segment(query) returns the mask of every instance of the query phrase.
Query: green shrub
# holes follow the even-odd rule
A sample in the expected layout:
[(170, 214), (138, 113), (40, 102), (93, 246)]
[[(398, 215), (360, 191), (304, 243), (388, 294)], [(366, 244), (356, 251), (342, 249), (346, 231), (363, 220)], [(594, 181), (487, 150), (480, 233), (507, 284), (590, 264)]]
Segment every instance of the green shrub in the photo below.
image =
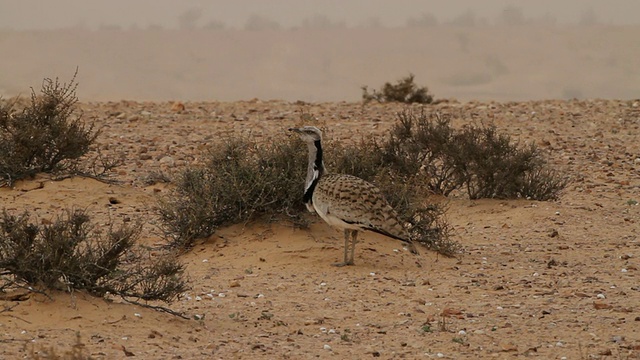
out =
[(103, 233), (92, 224), (88, 214), (80, 210), (72, 210), (49, 224), (40, 226), (30, 222), (28, 213), (17, 216), (4, 211), (0, 220), (0, 272), (3, 276), (0, 280), (0, 290), (16, 284), (24, 283), (46, 289), (73, 290), (85, 290), (95, 295), (101, 296), (109, 293), (125, 297), (132, 297), (147, 300), (160, 300), (168, 302), (174, 299), (187, 289), (182, 276), (183, 268), (172, 255), (148, 260), (149, 252), (134, 248), (135, 242), (139, 236), (141, 228), (140, 224), (124, 225), (118, 228), (110, 227)]
[(410, 75), (397, 81), (396, 85), (388, 82), (384, 84), (379, 92), (374, 89), (372, 93), (369, 93), (367, 85), (362, 87), (362, 98), (365, 103), (375, 100), (382, 103), (387, 102), (413, 103), (428, 104), (433, 103), (433, 95), (429, 94), (427, 87), (420, 87), (414, 83), (414, 75), (410, 73)]
[(77, 100), (76, 91), (75, 74), (70, 84), (62, 84), (57, 80), (45, 79), (39, 96), (32, 90), (30, 104), (20, 111), (14, 109), (16, 101), (6, 102), (0, 106), (0, 184), (4, 183), (10, 186), (17, 180), (34, 175), (39, 172), (52, 172), (65, 170), (85, 154), (98, 135), (98, 131), (94, 130), (93, 124), (86, 124), (76, 107)]

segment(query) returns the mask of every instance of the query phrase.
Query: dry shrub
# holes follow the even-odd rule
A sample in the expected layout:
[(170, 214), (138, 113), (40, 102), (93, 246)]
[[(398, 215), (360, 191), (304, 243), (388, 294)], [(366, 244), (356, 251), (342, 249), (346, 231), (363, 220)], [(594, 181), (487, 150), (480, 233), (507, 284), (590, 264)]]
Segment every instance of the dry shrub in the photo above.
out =
[(386, 168), (386, 159), (384, 159), (382, 151), (378, 142), (374, 139), (362, 139), (355, 144), (345, 144), (334, 141), (327, 141), (326, 147), (326, 165), (329, 171), (333, 172), (353, 175), (369, 181), (371, 181), (376, 178), (383, 168)]
[[(176, 179), (174, 192), (161, 200), (158, 209), (172, 246), (187, 247), (196, 239), (211, 235), (221, 226), (246, 221), (258, 217), (284, 215), (298, 224), (304, 223), (306, 210), (302, 203), (303, 185), (307, 160), (306, 146), (296, 138), (280, 138), (258, 144), (246, 139), (231, 139), (212, 148), (208, 155), (206, 164), (202, 167), (186, 169)], [(327, 142), (327, 166), (330, 171), (353, 174), (378, 185), (392, 205), (397, 208), (400, 215), (412, 228), (416, 240), (447, 255), (453, 254), (458, 247), (449, 241), (449, 230), (442, 217), (444, 209), (439, 206), (425, 203), (426, 194), (417, 177), (407, 178), (386, 167), (374, 141), (363, 141), (359, 144), (347, 146), (334, 142)]]
[(375, 184), (398, 214), (399, 218), (407, 225), (413, 241), (421, 243), (428, 248), (446, 256), (453, 256), (461, 251), (461, 246), (451, 238), (451, 229), (445, 218), (446, 207), (441, 204), (431, 201), (432, 192), (424, 181), (424, 177), (415, 175), (409, 171), (398, 169), (397, 164), (393, 164), (386, 161), (384, 147), (372, 140), (361, 142), (355, 145), (347, 146), (339, 144), (332, 144), (329, 150), (329, 168), (338, 173), (344, 173), (354, 175)]
[[(450, 239), (451, 230), (444, 218), (446, 207), (440, 203), (429, 202), (430, 195), (437, 194), (446, 196), (456, 189), (466, 189), (469, 197), (512, 198), (525, 197), (538, 200), (555, 199), (567, 183), (562, 177), (545, 167), (546, 163), (535, 146), (519, 147), (507, 135), (499, 134), (494, 126), (466, 126), (460, 130), (452, 128), (448, 116), (423, 112), (418, 115), (406, 110), (398, 115), (398, 121), (386, 140), (363, 140), (351, 146), (326, 140), (326, 164), (329, 171), (355, 175), (377, 185), (400, 216), (409, 226), (414, 239), (445, 255), (453, 255), (460, 249), (460, 245)], [(172, 245), (188, 248), (195, 239), (210, 236), (221, 226), (242, 222), (261, 216), (287, 215), (296, 222), (303, 222), (302, 185), (307, 162), (305, 146), (297, 140), (279, 138), (258, 144), (249, 139), (230, 139), (212, 148), (204, 166), (187, 169), (178, 175), (173, 193), (159, 201), (159, 210), (163, 225)]]
[(567, 184), (567, 178), (548, 168), (547, 162), (534, 144), (523, 146), (513, 141), (509, 135), (498, 132), (496, 126), (467, 124), (461, 129), (455, 129), (451, 126), (449, 116), (436, 113), (427, 114), (424, 110), (419, 114), (406, 110), (398, 114), (398, 121), (393, 128), (388, 139), (378, 147), (383, 153), (384, 162), (406, 176), (421, 176), (432, 192), (447, 196), (456, 189), (464, 188), (470, 199), (487, 198), (526, 198), (545, 201), (557, 199), (561, 191)]
[(525, 198), (544, 201), (557, 199), (561, 190), (566, 186), (567, 180), (557, 173), (547, 168), (547, 164), (535, 145), (521, 146), (513, 141), (508, 135), (499, 133), (494, 125), (465, 125), (456, 135), (453, 140), (456, 146), (451, 154), (459, 176), (464, 180), (468, 195), (470, 199), (486, 198), (498, 198), (502, 199), (517, 198)]
[(4, 183), (10, 186), (17, 180), (34, 175), (39, 172), (55, 172), (67, 169), (75, 164), (79, 158), (88, 152), (91, 145), (95, 140), (99, 132), (95, 130), (93, 124), (87, 124), (82, 119), (82, 115), (77, 109), (75, 74), (70, 83), (61, 84), (58, 80), (45, 79), (39, 95), (32, 91), (30, 104), (20, 111), (13, 108), (17, 100), (0, 104), (0, 184)]
[(99, 297), (109, 293), (125, 297), (170, 302), (186, 290), (186, 283), (182, 276), (183, 267), (174, 256), (168, 255), (152, 259), (148, 250), (134, 247), (141, 230), (141, 224), (123, 225), (117, 228), (110, 225), (104, 233), (92, 224), (88, 214), (81, 210), (70, 210), (49, 224), (40, 226), (30, 222), (28, 211), (18, 216), (3, 212), (0, 221), (0, 271), (3, 276), (0, 280), (0, 290), (18, 284), (24, 283), (45, 289), (84, 290)]
[(410, 104), (412, 103), (429, 104), (433, 102), (433, 95), (429, 94), (427, 87), (420, 87), (414, 83), (414, 74), (408, 74), (410, 75), (397, 81), (395, 85), (388, 82), (384, 84), (380, 91), (374, 89), (372, 93), (369, 93), (367, 85), (362, 87), (362, 97), (364, 102), (367, 103), (373, 100), (383, 103), (388, 102), (397, 102)]
[(453, 191), (461, 187), (464, 182), (457, 171), (456, 165), (452, 158), (455, 153), (455, 130), (450, 126), (450, 116), (437, 113), (426, 113), (424, 109), (419, 115), (407, 110), (398, 114), (398, 120), (392, 129), (389, 136), (380, 148), (385, 163), (399, 173), (409, 177), (418, 176), (424, 179), (424, 183), (433, 193), (447, 196)]
[(306, 157), (299, 142), (293, 142), (288, 139), (278, 139), (260, 144), (247, 139), (233, 138), (213, 147), (208, 153), (206, 162), (203, 166), (186, 169), (178, 175), (174, 182), (176, 186), (170, 195), (160, 200), (158, 208), (166, 232), (170, 237), (172, 245), (189, 247), (195, 239), (211, 236), (220, 226), (247, 221), (258, 216), (285, 214), (298, 223), (304, 223), (300, 215), (302, 208), (302, 181), (306, 164)]

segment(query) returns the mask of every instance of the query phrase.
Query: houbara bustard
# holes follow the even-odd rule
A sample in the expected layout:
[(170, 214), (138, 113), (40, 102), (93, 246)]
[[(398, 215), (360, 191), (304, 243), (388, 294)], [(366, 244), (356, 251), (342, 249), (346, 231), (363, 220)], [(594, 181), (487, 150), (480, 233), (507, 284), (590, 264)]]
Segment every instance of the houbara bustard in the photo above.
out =
[(333, 227), (343, 230), (345, 238), (344, 261), (333, 265), (341, 266), (354, 264), (354, 254), (358, 231), (367, 230), (379, 233), (403, 242), (413, 254), (419, 253), (411, 240), (407, 231), (400, 222), (395, 211), (388, 203), (378, 188), (372, 184), (355, 176), (343, 174), (327, 174), (323, 162), (322, 133), (318, 128), (311, 126), (288, 129), (296, 133), (308, 145), (309, 157), (303, 200), (307, 208), (311, 212), (315, 211), (323, 220)]

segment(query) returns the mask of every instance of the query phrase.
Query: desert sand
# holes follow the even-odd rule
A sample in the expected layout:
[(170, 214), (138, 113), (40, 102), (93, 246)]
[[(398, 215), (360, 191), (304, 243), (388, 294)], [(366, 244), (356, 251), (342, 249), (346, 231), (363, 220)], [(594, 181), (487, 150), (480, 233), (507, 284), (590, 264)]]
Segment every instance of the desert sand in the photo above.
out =
[[(569, 175), (572, 181), (557, 201), (448, 199), (447, 219), (464, 251), (451, 259), (423, 249), (419, 257), (402, 250), (397, 242), (370, 232), (363, 235), (356, 251), (356, 266), (337, 268), (329, 265), (342, 257), (342, 235), (317, 219), (309, 229), (299, 229), (284, 221), (241, 224), (222, 229), (182, 256), (192, 289), (169, 307), (188, 316), (190, 320), (119, 301), (93, 297), (81, 292), (51, 294), (51, 299), (35, 293), (16, 299), (4, 293), (0, 305), (12, 309), (0, 313), (0, 359), (25, 358), (53, 347), (60, 354), (71, 349), (78, 335), (85, 353), (99, 359), (143, 358), (148, 359), (268, 359), (447, 358), (631, 359), (640, 357), (640, 238), (640, 144), (640, 101), (596, 100), (551, 101), (445, 103), (426, 107), (430, 111), (452, 114), (456, 127), (471, 121), (490, 122), (522, 143), (536, 142), (548, 158), (551, 166)], [(117, 185), (79, 177), (56, 181), (45, 175), (19, 183), (13, 188), (0, 188), (0, 204), (12, 212), (27, 209), (44, 221), (72, 206), (86, 208), (99, 225), (140, 217), (145, 222), (141, 243), (152, 245), (163, 242), (153, 208), (157, 197), (168, 193), (168, 184), (145, 185), (145, 178), (155, 170), (171, 174), (197, 162), (204, 148), (232, 134), (266, 138), (283, 135), (288, 127), (300, 123), (300, 111), (313, 115), (329, 130), (324, 137), (353, 141), (361, 137), (384, 136), (403, 105), (350, 103), (298, 103), (258, 100), (239, 102), (185, 102), (185, 111), (174, 111), (170, 102), (81, 102), (85, 119), (94, 121), (103, 130), (96, 147), (105, 155), (123, 157), (126, 162), (111, 174)], [(121, 203), (109, 203), (113, 196)]]

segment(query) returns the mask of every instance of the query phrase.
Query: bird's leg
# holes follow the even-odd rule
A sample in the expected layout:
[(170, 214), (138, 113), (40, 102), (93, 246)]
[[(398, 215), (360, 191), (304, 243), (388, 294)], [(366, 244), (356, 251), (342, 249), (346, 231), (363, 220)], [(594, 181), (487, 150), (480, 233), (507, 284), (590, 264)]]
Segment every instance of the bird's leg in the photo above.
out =
[(348, 262), (348, 257), (350, 242), (350, 238), (351, 230), (349, 229), (345, 229), (344, 232), (345, 237), (344, 256), (343, 262), (332, 264), (339, 267), (347, 265), (352, 265), (354, 261)]
[(357, 241), (358, 230), (351, 230), (351, 234), (352, 240), (351, 239), (350, 259), (351, 260), (347, 261), (347, 265), (354, 265), (354, 258), (355, 248)]

